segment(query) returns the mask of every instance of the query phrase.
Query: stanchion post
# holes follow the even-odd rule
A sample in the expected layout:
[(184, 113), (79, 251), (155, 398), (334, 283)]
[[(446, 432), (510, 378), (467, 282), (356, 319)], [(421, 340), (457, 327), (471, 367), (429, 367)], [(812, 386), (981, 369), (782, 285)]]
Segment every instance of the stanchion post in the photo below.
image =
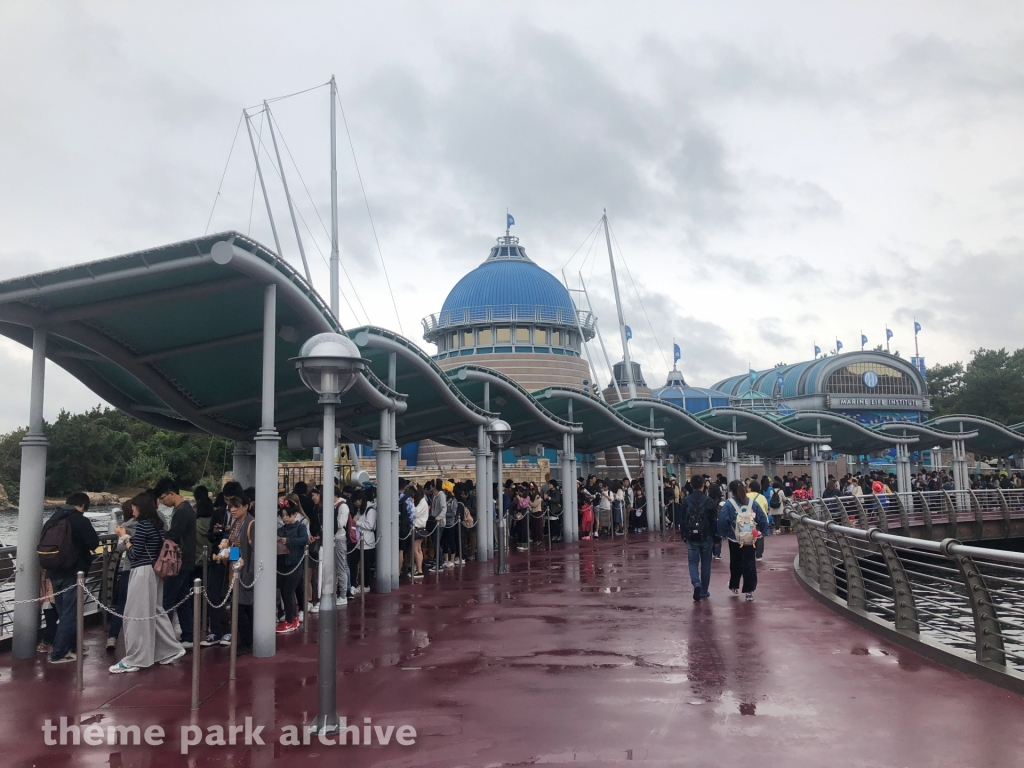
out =
[(232, 565), (232, 579), (230, 583), (232, 588), (231, 613), (231, 636), (229, 670), (229, 680), (236, 680), (236, 669), (238, 634), (238, 618), (240, 571), (241, 564), (236, 560)]
[(203, 603), (203, 581), (197, 577), (194, 581), (193, 598), (193, 641), (192, 687), (191, 710), (195, 711), (199, 709), (199, 687), (200, 681), (201, 639), (202, 625), (194, 618), (202, 615)]
[(84, 658), (84, 613), (85, 573), (80, 570), (77, 574), (76, 605), (76, 690), (84, 691), (84, 678), (83, 674)]
[[(100, 587), (100, 603), (106, 605), (112, 603), (110, 584), (111, 574), (109, 573), (110, 565), (110, 546), (107, 542), (102, 545), (101, 566), (102, 577)], [(101, 610), (103, 628), (107, 630), (109, 618), (107, 612)]]
[(442, 561), (441, 560), (441, 547), (442, 529), (444, 526), (443, 520), (447, 518), (445, 513), (445, 517), (438, 521), (436, 527), (437, 535), (435, 549), (435, 567), (436, 579), (439, 583), (440, 578)]
[[(209, 583), (208, 575), (209, 569), (209, 549), (208, 545), (204, 545), (202, 552), (202, 583), (204, 587)], [(208, 608), (207, 601), (203, 599), (201, 613), (203, 631), (207, 633), (208, 621)]]
[(308, 611), (309, 607), (308, 602), (308, 597), (310, 585), (309, 572), (309, 548), (307, 544), (304, 550), (302, 565), (302, 617), (303, 634), (308, 634), (308, 623), (309, 625)]
[(359, 567), (360, 584), (359, 582), (361, 603), (365, 604), (365, 597), (366, 585), (368, 582), (365, 572), (365, 546), (362, 534), (360, 532), (359, 541), (360, 554)]

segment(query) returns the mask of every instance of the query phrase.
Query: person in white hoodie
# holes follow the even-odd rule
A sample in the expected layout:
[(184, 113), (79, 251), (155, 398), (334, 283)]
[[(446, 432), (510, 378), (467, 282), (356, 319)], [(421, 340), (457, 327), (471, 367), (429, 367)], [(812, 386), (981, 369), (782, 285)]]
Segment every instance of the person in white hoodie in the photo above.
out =
[(357, 515), (355, 522), (359, 544), (362, 554), (363, 568), (360, 574), (359, 585), (354, 589), (368, 592), (374, 577), (376, 558), (376, 525), (377, 519), (376, 488), (370, 488), (364, 491), (365, 508)]

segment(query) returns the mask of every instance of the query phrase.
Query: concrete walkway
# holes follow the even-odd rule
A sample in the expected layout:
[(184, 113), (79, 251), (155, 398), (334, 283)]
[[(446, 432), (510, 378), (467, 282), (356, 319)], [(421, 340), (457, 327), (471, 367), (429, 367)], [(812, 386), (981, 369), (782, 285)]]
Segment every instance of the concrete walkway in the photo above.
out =
[[(347, 606), (339, 632), (339, 709), (352, 725), (413, 726), (418, 734), (414, 746), (378, 746), (281, 746), (284, 727), (310, 721), (316, 709), (316, 633), (283, 636), (275, 659), (241, 658), (237, 683), (227, 684), (226, 650), (204, 649), (204, 700), (197, 716), (189, 712), (190, 664), (112, 677), (98, 632), (90, 633), (85, 693), (75, 693), (71, 667), (0, 657), (0, 734), (5, 766), (365, 766), (496, 766), (550, 763), (768, 767), (883, 766), (922, 768), (1019, 765), (1024, 751), (1024, 699), (885, 644), (826, 610), (803, 592), (792, 576), (795, 536), (769, 538), (755, 603), (746, 603), (727, 592), (727, 561), (716, 562), (710, 600), (693, 604), (682, 543), (651, 538), (589, 542), (511, 559), (512, 573), (499, 580), (488, 566), (471, 565), (388, 595)], [(63, 716), (96, 725), (160, 725), (168, 735), (163, 747), (44, 746), (42, 721)], [(260, 726), (266, 746), (197, 746), (181, 757), (181, 727), (242, 724), (247, 716)]]

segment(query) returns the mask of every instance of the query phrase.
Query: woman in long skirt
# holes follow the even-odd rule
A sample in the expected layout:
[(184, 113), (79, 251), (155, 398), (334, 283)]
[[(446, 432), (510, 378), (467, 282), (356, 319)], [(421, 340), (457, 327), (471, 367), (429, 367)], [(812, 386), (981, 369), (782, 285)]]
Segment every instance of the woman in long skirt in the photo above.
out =
[(115, 531), (126, 546), (130, 567), (123, 629), (125, 637), (126, 656), (109, 669), (112, 674), (132, 672), (152, 666), (154, 662), (169, 664), (185, 656), (185, 649), (175, 636), (169, 617), (162, 607), (163, 580), (152, 568), (159, 557), (164, 539), (164, 523), (157, 511), (154, 500), (147, 494), (140, 494), (130, 501), (133, 516), (137, 522), (134, 533), (129, 536), (124, 526), (118, 526)]

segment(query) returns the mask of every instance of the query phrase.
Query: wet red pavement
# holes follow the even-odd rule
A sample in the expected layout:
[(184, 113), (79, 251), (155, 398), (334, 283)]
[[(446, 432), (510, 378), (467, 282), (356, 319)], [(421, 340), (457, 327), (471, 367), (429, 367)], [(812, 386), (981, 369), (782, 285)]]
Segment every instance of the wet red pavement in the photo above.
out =
[[(309, 721), (316, 707), (316, 645), (299, 634), (282, 638), (275, 659), (242, 658), (236, 684), (228, 685), (225, 650), (205, 649), (203, 704), (197, 716), (188, 711), (191, 665), (152, 669), (136, 675), (110, 676), (98, 633), (89, 635), (85, 693), (73, 691), (74, 669), (0, 657), (0, 766), (62, 766), (496, 766), (552, 763), (714, 766), (986, 766), (1006, 768), (1024, 763), (1024, 699), (886, 644), (829, 612), (802, 591), (790, 570), (797, 540), (788, 536), (769, 539), (755, 603), (745, 603), (727, 591), (727, 562), (716, 562), (710, 601), (693, 604), (681, 543), (631, 538), (625, 553), (621, 541), (584, 542), (564, 550), (511, 558), (512, 573), (499, 580), (487, 566), (470, 565), (458, 573), (349, 606), (340, 626), (339, 708), (350, 724), (411, 725), (418, 731), (414, 746), (370, 746), (280, 745), (283, 728)], [(42, 721), (63, 716), (96, 725), (160, 725), (168, 735), (164, 747), (44, 746)], [(264, 747), (197, 746), (180, 756), (182, 726), (242, 725), (247, 716), (263, 729)]]

